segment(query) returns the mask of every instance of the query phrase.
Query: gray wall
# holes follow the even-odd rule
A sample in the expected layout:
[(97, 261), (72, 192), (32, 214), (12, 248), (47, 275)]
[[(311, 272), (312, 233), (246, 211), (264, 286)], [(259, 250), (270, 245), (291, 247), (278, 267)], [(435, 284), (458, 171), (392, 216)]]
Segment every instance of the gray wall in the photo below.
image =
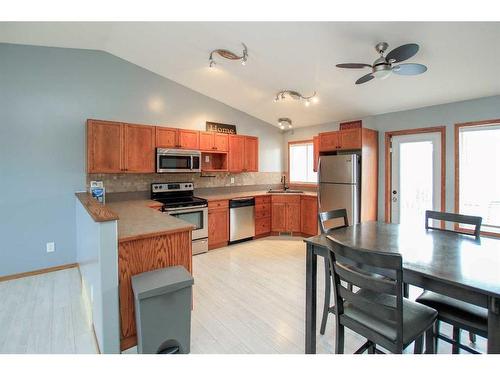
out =
[[(74, 262), (76, 261), (76, 234), (74, 192), (85, 188), (85, 119), (94, 118), (199, 129), (203, 129), (206, 120), (236, 124), (239, 133), (258, 136), (260, 140), (260, 170), (266, 172), (280, 172), (282, 168), (282, 135), (277, 128), (217, 101), (104, 52), (97, 51), (0, 44), (0, 276)], [(45, 253), (45, 242), (56, 241), (55, 253)]]
[[(454, 210), (454, 124), (457, 123), (500, 118), (500, 96), (483, 98), (427, 107), (411, 110), (390, 113), (363, 118), (363, 126), (374, 129), (379, 130), (379, 179), (378, 212), (379, 220), (384, 220), (384, 191), (385, 187), (384, 180), (385, 171), (384, 156), (385, 149), (384, 136), (385, 131), (410, 129), (426, 127), (441, 126), (447, 126), (446, 137), (446, 208), (448, 212)], [(296, 129), (292, 132), (286, 132), (284, 138), (284, 158), (283, 165), (287, 168), (287, 142), (294, 140), (309, 139), (321, 132), (338, 130), (338, 122), (333, 122), (310, 127)], [(493, 166), (498, 168), (498, 164)]]

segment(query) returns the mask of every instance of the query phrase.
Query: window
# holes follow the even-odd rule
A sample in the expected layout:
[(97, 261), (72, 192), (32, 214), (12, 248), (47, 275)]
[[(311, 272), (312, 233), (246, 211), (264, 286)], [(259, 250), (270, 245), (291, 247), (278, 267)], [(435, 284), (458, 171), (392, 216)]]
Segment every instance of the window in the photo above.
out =
[(462, 214), (480, 216), (484, 219), (480, 230), (500, 235), (500, 123), (495, 124), (470, 126), (470, 124), (458, 124), (456, 134), (458, 145), (458, 154), (459, 178), (457, 182), (458, 186), (458, 212)]
[(312, 141), (300, 141), (302, 142), (289, 143), (289, 173), (290, 183), (304, 183), (317, 184), (317, 173), (313, 171), (314, 156), (313, 143)]

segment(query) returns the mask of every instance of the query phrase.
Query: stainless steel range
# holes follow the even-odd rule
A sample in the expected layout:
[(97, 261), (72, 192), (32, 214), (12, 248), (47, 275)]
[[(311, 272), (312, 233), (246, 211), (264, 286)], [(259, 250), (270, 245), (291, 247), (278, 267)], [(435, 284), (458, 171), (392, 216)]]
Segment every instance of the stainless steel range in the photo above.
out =
[(208, 251), (208, 205), (207, 200), (201, 198), (195, 197), (193, 193), (194, 187), (193, 183), (187, 182), (180, 183), (151, 183), (151, 199), (163, 203), (162, 212), (178, 218), (193, 224), (195, 228), (192, 233), (192, 249), (193, 255), (203, 253)]

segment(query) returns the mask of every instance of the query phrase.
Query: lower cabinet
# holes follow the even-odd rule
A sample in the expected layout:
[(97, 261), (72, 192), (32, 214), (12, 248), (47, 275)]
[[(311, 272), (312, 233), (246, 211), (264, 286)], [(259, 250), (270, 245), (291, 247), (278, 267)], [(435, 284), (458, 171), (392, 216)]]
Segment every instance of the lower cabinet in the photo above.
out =
[(273, 195), (271, 199), (271, 230), (274, 232), (301, 232), (300, 208), (300, 196), (295, 196)]
[(300, 222), (301, 232), (305, 235), (313, 236), (318, 234), (318, 210), (317, 197), (313, 196), (301, 196), (300, 210), (301, 210), (300, 218)]
[(217, 201), (212, 201), (208, 202), (208, 242), (209, 250), (220, 247), (227, 246), (229, 239), (229, 209), (228, 200), (221, 200)]
[(255, 199), (255, 236), (258, 237), (269, 235), (271, 230), (271, 196), (256, 196)]

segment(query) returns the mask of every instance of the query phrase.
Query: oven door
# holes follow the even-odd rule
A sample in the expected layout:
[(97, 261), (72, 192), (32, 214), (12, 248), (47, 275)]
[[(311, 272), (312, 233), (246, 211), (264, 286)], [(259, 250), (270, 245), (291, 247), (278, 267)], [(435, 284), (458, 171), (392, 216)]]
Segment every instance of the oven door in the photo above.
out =
[(168, 214), (177, 218), (183, 220), (192, 224), (195, 226), (192, 233), (192, 239), (195, 240), (209, 237), (208, 236), (208, 209), (205, 205), (205, 207), (170, 209), (166, 210)]
[(192, 172), (193, 160), (192, 155), (183, 155), (171, 153), (157, 153), (157, 173), (178, 172)]

